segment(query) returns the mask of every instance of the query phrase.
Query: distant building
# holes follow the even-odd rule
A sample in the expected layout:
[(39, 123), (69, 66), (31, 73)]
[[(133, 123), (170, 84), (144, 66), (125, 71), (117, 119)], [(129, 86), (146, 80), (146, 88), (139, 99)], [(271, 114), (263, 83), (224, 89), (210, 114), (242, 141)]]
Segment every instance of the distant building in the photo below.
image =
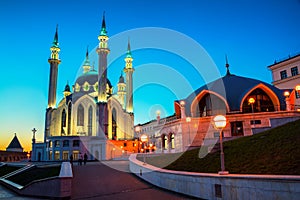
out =
[(272, 73), (273, 85), (283, 90), (287, 101), (287, 109), (291, 110), (295, 110), (300, 109), (300, 72), (299, 74), (300, 66), (300, 54), (298, 54), (294, 56), (289, 56), (288, 58), (277, 61), (275, 61), (273, 65), (268, 66)]
[(20, 161), (28, 159), (27, 158), (27, 152), (23, 152), (23, 148), (20, 143), (18, 139), (16, 133), (9, 145), (7, 146), (6, 151), (0, 151), (0, 162), (16, 162)]
[(127, 153), (127, 150), (134, 151), (132, 148), (124, 148), (125, 144), (129, 143), (134, 140), (134, 124), (133, 101), (132, 95), (133, 91), (133, 75), (134, 69), (132, 65), (133, 60), (129, 40), (125, 59), (124, 68), (125, 78), (121, 73), (117, 87), (117, 91), (114, 93), (112, 85), (107, 76), (107, 57), (110, 52), (108, 45), (108, 37), (106, 29), (105, 19), (103, 15), (101, 31), (98, 37), (99, 43), (96, 51), (98, 55), (98, 72), (90, 64), (88, 50), (86, 53), (85, 60), (82, 69), (82, 74), (76, 80), (72, 88), (67, 84), (63, 92), (64, 98), (57, 104), (56, 99), (58, 72), (58, 66), (60, 63), (59, 54), (60, 50), (58, 42), (58, 33), (56, 28), (53, 44), (50, 49), (51, 53), (49, 60), (50, 66), (50, 71), (48, 101), (48, 106), (46, 112), (44, 142), (36, 142), (34, 135), (32, 149), (32, 160), (39, 161), (68, 160), (71, 154), (76, 161), (79, 155), (87, 153), (90, 160), (107, 160)]
[(274, 86), (259, 80), (235, 75), (230, 73), (228, 63), (226, 63), (227, 71), (226, 75), (218, 79), (200, 87), (188, 96), (187, 98), (175, 101), (174, 104), (175, 115), (161, 119), (158, 115), (156, 120), (134, 126), (137, 135), (147, 134), (149, 139), (148, 146), (151, 144), (156, 147), (156, 152), (181, 152), (192, 147), (198, 147), (202, 145), (213, 145), (219, 137), (219, 131), (215, 130), (212, 119), (216, 115), (221, 114), (226, 116), (227, 120), (227, 124), (223, 131), (224, 140), (232, 138), (252, 135), (300, 118), (300, 111), (295, 106), (291, 108), (289, 105), (289, 99), (284, 94), (285, 90), (280, 89)]

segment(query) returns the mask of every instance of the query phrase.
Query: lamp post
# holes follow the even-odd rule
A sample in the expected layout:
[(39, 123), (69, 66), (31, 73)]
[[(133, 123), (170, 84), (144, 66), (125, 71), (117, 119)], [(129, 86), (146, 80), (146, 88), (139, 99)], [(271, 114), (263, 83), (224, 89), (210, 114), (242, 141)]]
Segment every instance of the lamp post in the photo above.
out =
[(189, 139), (188, 138), (189, 144), (190, 145), (191, 145), (190, 136), (190, 127), (191, 117), (187, 117), (186, 120), (186, 121), (188, 125), (188, 137)]
[(146, 150), (145, 145), (148, 140), (148, 136), (145, 134), (143, 134), (140, 139), (141, 139), (141, 141), (144, 145), (144, 154), (143, 158), (144, 164), (143, 162), (144, 166), (146, 163), (145, 158), (146, 160), (145, 155)]
[(252, 114), (252, 122), (255, 128), (254, 115), (254, 110), (253, 105), (255, 102), (255, 100), (252, 96), (250, 99), (249, 97), (248, 103), (251, 104)]
[(220, 152), (221, 166), (221, 171), (219, 171), (219, 175), (226, 175), (230, 173), (227, 171), (225, 171), (225, 164), (223, 148), (222, 133), (223, 128), (226, 126), (226, 117), (222, 115), (218, 115), (213, 118), (214, 126), (218, 131), (219, 129), (220, 144), (221, 154)]

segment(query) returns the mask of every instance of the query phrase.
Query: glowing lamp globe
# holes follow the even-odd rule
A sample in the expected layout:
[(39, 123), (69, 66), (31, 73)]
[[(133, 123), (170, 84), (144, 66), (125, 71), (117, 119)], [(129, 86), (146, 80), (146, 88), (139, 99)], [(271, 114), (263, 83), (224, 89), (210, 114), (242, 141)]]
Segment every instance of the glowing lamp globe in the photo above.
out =
[(298, 93), (300, 90), (300, 85), (297, 85), (295, 88), (295, 89)]
[(254, 104), (255, 103), (255, 99), (251, 97), (251, 99), (250, 97), (248, 101), (250, 104)]
[(226, 125), (226, 117), (222, 115), (218, 115), (213, 118), (214, 126), (218, 129), (223, 129)]
[(147, 142), (148, 138), (147, 135), (143, 134), (141, 137), (141, 141), (143, 142)]
[(288, 97), (290, 95), (289, 91), (285, 91), (284, 94), (285, 97)]
[(191, 117), (187, 117), (186, 120), (186, 122), (191, 122)]
[(183, 106), (185, 105), (185, 101), (181, 100), (183, 101), (180, 101), (180, 105)]

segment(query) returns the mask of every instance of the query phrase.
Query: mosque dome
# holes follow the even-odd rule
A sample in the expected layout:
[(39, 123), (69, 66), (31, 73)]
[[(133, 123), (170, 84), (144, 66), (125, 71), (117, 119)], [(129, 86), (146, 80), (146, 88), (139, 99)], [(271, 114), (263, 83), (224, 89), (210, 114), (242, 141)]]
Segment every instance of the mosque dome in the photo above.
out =
[[(84, 73), (77, 78), (75, 82), (75, 92), (83, 91), (88, 92), (95, 92), (97, 91), (96, 87), (98, 87), (98, 72), (94, 70), (92, 70), (85, 73)], [(112, 89), (112, 85), (108, 78), (107, 81), (107, 86), (109, 89), (110, 90)], [(94, 87), (89, 87), (92, 86)]]

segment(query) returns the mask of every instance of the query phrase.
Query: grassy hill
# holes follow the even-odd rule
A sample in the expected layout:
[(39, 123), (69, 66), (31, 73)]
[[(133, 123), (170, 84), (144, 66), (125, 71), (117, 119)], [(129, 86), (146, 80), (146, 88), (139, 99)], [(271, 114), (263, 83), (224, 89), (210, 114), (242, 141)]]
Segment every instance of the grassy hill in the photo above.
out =
[[(295, 175), (300, 175), (300, 119), (282, 126), (252, 136), (244, 137), (235, 140), (224, 142), (225, 163), (225, 167), (230, 173), (251, 174), (272, 174)], [(148, 157), (146, 162), (162, 168), (173, 170), (212, 173), (217, 173), (220, 169), (220, 152), (209, 153), (208, 155), (203, 158), (199, 159), (199, 148), (185, 152), (182, 154), (166, 155), (149, 158)]]

